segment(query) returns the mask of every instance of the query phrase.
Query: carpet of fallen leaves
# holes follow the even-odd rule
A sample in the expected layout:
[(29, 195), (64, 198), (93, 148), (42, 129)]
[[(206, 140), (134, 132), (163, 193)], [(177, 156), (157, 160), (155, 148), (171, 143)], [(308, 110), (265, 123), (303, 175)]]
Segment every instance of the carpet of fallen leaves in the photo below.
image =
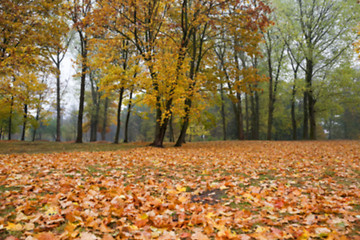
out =
[(235, 142), (191, 143), (182, 148), (141, 148), (115, 152), (0, 155), (0, 239), (95, 239), (191, 239), (195, 240), (220, 239), (360, 239), (360, 141), (300, 142)]

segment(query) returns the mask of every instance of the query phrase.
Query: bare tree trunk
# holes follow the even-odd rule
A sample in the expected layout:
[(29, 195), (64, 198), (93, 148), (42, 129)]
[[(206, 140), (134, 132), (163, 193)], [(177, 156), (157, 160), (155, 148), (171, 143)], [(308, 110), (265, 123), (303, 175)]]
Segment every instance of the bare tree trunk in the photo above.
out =
[(296, 122), (295, 107), (295, 99), (296, 91), (295, 80), (292, 89), (291, 106), (291, 112), (292, 128), (292, 136), (293, 140), (297, 140), (297, 126)]
[(255, 93), (255, 115), (256, 119), (255, 124), (256, 128), (255, 129), (255, 139), (258, 140), (259, 140), (260, 124), (260, 111), (259, 106), (260, 108), (259, 103), (259, 94), (257, 90)]
[(57, 60), (58, 60), (56, 64), (57, 69), (56, 84), (56, 110), (57, 114), (56, 121), (56, 142), (60, 142), (61, 140), (61, 105), (60, 86), (60, 68), (59, 53), (57, 56)]
[(249, 139), (250, 137), (250, 132), (249, 117), (249, 108), (248, 99), (248, 95), (249, 94), (245, 93), (245, 106), (246, 122), (246, 139)]
[(119, 142), (120, 133), (121, 119), (121, 109), (123, 97), (124, 89), (124, 87), (123, 86), (120, 90), (118, 106), (117, 115), (117, 125), (115, 137), (114, 142), (116, 144), (120, 143)]
[(100, 104), (100, 95), (98, 87), (95, 81), (94, 80), (92, 72), (90, 70), (91, 96), (92, 94), (92, 106), (90, 116), (91, 116), (90, 125), (90, 142), (98, 141), (97, 140), (97, 131), (99, 118)]
[(253, 140), (255, 139), (256, 123), (256, 117), (255, 104), (254, 95), (253, 92), (250, 96), (250, 103), (251, 107), (250, 105), (251, 111), (251, 139)]
[(252, 123), (251, 124), (251, 131), (252, 139), (254, 140), (258, 140), (259, 138), (259, 96), (257, 91), (254, 91), (252, 96), (251, 97), (251, 119)]
[(306, 59), (306, 76), (305, 76), (307, 91), (308, 102), (308, 106), (310, 125), (310, 139), (312, 140), (316, 140), (316, 128), (315, 109), (315, 100), (313, 96), (312, 84), (313, 66), (313, 61), (310, 59)]
[(189, 98), (185, 100), (185, 116), (183, 119), (183, 123), (181, 129), (180, 134), (175, 145), (176, 147), (180, 147), (185, 141), (186, 133), (189, 123), (190, 110), (192, 105), (192, 101)]
[(24, 106), (23, 124), (23, 127), (22, 132), (21, 141), (25, 141), (25, 135), (26, 131), (27, 119), (28, 110), (28, 106), (26, 103)]
[[(166, 111), (168, 111), (170, 112), (170, 116), (165, 117), (161, 122), (161, 114), (160, 116), (159, 121), (160, 119), (161, 124), (159, 124), (158, 129), (157, 136), (156, 134), (155, 139), (151, 145), (151, 146), (158, 147), (163, 147), (163, 143), (165, 138), (166, 131), (169, 120), (170, 119), (172, 114), (170, 110), (171, 108), (172, 103), (172, 99), (170, 100), (168, 100), (165, 107)], [(161, 113), (161, 111), (159, 112)]]
[[(38, 122), (40, 117), (40, 115), (41, 107), (38, 107), (37, 110), (36, 115), (36, 119), (35, 117), (36, 121), (37, 122)], [(37, 128), (34, 128), (33, 131), (32, 141), (34, 142), (36, 137)]]
[(124, 143), (128, 143), (129, 141), (128, 135), (129, 127), (129, 123), (131, 112), (132, 104), (133, 88), (132, 88), (130, 93), (128, 106), (127, 111), (126, 121), (125, 124), (124, 139)]
[(86, 79), (87, 63), (87, 40), (83, 38), (82, 34), (80, 34), (81, 41), (81, 51), (82, 59), (81, 80), (80, 96), (79, 105), (79, 109), (77, 127), (77, 134), (76, 143), (82, 143), (83, 141), (83, 126), (82, 128), (83, 122), (84, 103), (85, 97), (85, 83)]
[(238, 139), (240, 140), (244, 140), (243, 120), (242, 109), (242, 105), (241, 94), (239, 93), (237, 93), (237, 101), (238, 99), (237, 106), (237, 119)]
[(305, 139), (305, 140), (309, 138), (308, 131), (309, 133), (308, 126), (309, 121), (308, 114), (308, 92), (309, 91), (305, 90), (303, 98), (303, 139)]
[[(296, 90), (297, 77), (298, 71), (300, 67), (300, 63), (293, 60), (293, 59), (290, 53), (289, 56), (291, 64), (293, 70), (294, 78), (292, 87), (291, 106), (291, 112), (292, 130), (292, 138), (293, 140), (297, 140), (297, 125), (295, 111), (295, 104), (296, 96), (297, 88)], [(305, 106), (304, 109), (306, 109)]]
[(12, 120), (13, 110), (14, 100), (14, 96), (11, 97), (10, 111), (8, 125), (8, 140), (11, 140), (12, 134), (11, 135), (12, 131)]
[(223, 136), (223, 140), (226, 140), (227, 139), (226, 132), (226, 122), (225, 109), (223, 88), (223, 84), (221, 82), (220, 86), (221, 96), (221, 112), (222, 120)]
[(173, 117), (172, 115), (169, 121), (169, 142), (175, 142), (174, 134), (173, 123)]
[(109, 99), (107, 96), (105, 99), (104, 113), (103, 122), (101, 135), (101, 139), (104, 141), (106, 139), (106, 135), (107, 121), (107, 117), (108, 105)]

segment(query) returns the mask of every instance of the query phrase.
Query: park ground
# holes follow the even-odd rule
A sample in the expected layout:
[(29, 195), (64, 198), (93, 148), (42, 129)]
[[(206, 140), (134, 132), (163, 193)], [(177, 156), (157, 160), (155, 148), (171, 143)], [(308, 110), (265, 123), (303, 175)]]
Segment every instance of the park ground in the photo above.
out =
[[(104, 143), (88, 144), (27, 143), (0, 142), (0, 228), (0, 239), (84, 239), (192, 239), (196, 240), (219, 239), (360, 239), (360, 141), (304, 141), (300, 142), (230, 141), (225, 142), (189, 143), (180, 148), (167, 147), (162, 149), (148, 147), (144, 144), (117, 145)], [(27, 150), (31, 154), (19, 153)]]

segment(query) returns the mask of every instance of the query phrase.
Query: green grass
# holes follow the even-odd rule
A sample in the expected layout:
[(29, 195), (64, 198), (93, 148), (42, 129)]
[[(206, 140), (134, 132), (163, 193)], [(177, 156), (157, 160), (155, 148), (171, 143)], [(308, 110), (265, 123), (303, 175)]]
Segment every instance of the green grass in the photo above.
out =
[(37, 141), (33, 142), (19, 141), (0, 141), (0, 154), (14, 154), (25, 153), (29, 154), (46, 153), (72, 152), (88, 152), (109, 151), (126, 150), (139, 147), (143, 147), (147, 145), (146, 143), (139, 143), (117, 144), (109, 143), (105, 142), (85, 143), (80, 144), (69, 142), (49, 142)]

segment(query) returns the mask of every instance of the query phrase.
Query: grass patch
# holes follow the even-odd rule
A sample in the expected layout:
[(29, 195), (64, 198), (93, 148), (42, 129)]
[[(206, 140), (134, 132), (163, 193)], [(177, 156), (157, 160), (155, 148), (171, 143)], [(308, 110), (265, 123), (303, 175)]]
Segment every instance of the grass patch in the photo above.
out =
[(7, 205), (4, 209), (0, 210), (0, 217), (4, 217), (11, 213), (15, 211), (16, 209), (14, 206), (10, 205), (8, 207)]
[(354, 211), (360, 211), (360, 204), (353, 204), (352, 206)]
[(146, 145), (145, 143), (139, 144), (140, 143), (121, 144), (105, 143), (107, 142), (83, 143), (79, 144), (70, 142), (47, 142), (37, 141), (33, 142), (17, 141), (0, 141), (0, 154), (14, 154), (25, 153), (29, 154), (46, 153), (72, 152), (90, 152), (109, 151), (126, 150), (141, 147), (145, 147)]
[(240, 203), (231, 202), (229, 206), (232, 208), (241, 210), (243, 209), (250, 210), (252, 205), (248, 202), (238, 202)]
[(20, 191), (21, 189), (21, 187), (15, 186), (6, 187), (6, 185), (0, 185), (0, 193), (7, 191)]

